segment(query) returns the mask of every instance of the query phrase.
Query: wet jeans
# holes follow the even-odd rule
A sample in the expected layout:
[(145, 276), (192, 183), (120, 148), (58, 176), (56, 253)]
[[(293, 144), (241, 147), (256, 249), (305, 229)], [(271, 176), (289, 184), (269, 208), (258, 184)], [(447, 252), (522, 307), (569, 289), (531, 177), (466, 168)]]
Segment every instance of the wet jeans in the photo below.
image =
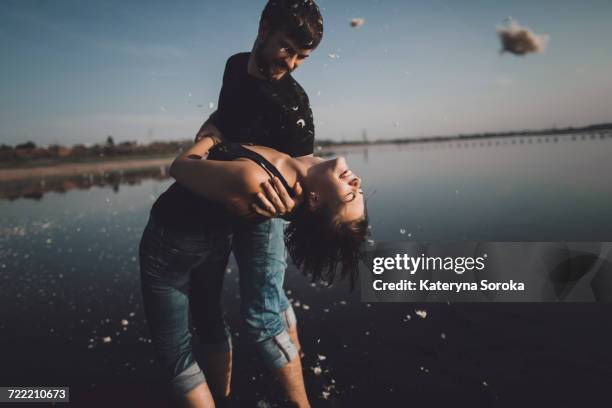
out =
[(282, 367), (297, 355), (297, 351), (289, 339), (286, 328), (295, 324), (295, 316), (282, 287), (286, 265), (284, 241), (284, 220), (272, 219), (259, 224), (245, 224), (232, 230), (228, 228), (213, 228), (201, 233), (178, 233), (164, 227), (151, 218), (146, 227), (140, 243), (140, 260), (141, 282), (145, 314), (156, 351), (176, 393), (186, 393), (206, 380), (195, 359), (189, 327), (189, 312), (201, 346), (214, 352), (225, 352), (231, 350), (231, 337), (224, 319), (220, 299), (227, 262), (232, 248), (239, 265), (241, 310), (246, 326), (246, 338), (253, 344), (267, 366), (271, 368)]

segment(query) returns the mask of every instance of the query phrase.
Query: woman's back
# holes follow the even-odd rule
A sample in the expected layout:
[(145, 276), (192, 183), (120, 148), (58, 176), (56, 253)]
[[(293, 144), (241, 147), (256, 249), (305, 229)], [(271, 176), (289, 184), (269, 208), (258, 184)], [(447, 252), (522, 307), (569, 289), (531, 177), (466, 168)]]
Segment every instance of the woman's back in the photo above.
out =
[(210, 150), (207, 160), (218, 161), (234, 161), (241, 170), (241, 182), (232, 187), (235, 194), (232, 199), (225, 202), (217, 202), (206, 198), (193, 192), (178, 182), (173, 183), (154, 203), (151, 213), (155, 220), (168, 228), (179, 231), (188, 232), (197, 232), (207, 228), (228, 226), (233, 224), (239, 215), (245, 215), (250, 212), (249, 205), (253, 195), (262, 190), (260, 185), (272, 176), (278, 177), (291, 195), (292, 190), (290, 185), (295, 183), (295, 174), (290, 174), (285, 178), (278, 168), (284, 168), (284, 163), (289, 156), (267, 147), (235, 144), (231, 143), (223, 143)]

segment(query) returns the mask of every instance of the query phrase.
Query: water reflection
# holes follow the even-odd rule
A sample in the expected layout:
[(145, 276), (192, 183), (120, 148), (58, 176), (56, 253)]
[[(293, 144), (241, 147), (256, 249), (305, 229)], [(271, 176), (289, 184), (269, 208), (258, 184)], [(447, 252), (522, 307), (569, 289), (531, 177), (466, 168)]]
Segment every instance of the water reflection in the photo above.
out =
[(155, 180), (164, 180), (169, 178), (168, 171), (168, 166), (162, 166), (158, 168), (147, 168), (131, 170), (129, 172), (121, 171), (116, 171), (100, 173), (88, 173), (80, 175), (74, 175), (66, 177), (57, 177), (45, 179), (30, 179), (20, 180), (4, 183), (0, 187), (0, 199), (4, 199), (12, 201), (21, 198), (37, 200), (41, 200), (45, 194), (50, 192), (61, 193), (65, 193), (72, 190), (86, 190), (96, 187), (112, 187), (113, 191), (118, 193), (121, 185), (126, 185), (130, 186), (139, 184), (144, 180), (152, 179)]
[[(64, 193), (71, 190), (87, 190), (93, 187), (102, 187), (111, 186), (114, 191), (118, 192), (121, 185), (135, 185), (140, 183), (144, 180), (164, 180), (169, 178), (167, 164), (159, 167), (104, 172), (100, 173), (88, 173), (77, 175), (39, 179), (28, 179), (5, 182), (0, 185), (0, 199), (15, 200), (20, 198), (41, 200), (47, 192)], [(517, 145), (535, 145), (565, 143), (580, 143), (584, 141), (603, 141), (612, 139), (612, 132), (605, 131), (577, 134), (558, 135), (544, 136), (525, 136), (488, 138), (485, 140), (479, 139), (437, 141), (396, 143), (384, 145), (341, 145), (318, 152), (323, 157), (329, 157), (335, 155), (351, 155), (365, 164), (369, 163), (371, 150), (380, 151), (388, 150), (417, 151), (494, 148)]]
[[(138, 244), (153, 201), (171, 184), (165, 169), (155, 168), (137, 172), (82, 175), (62, 180), (35, 181), (28, 187), (12, 187), (11, 200), (0, 200), (0, 339), (2, 343), (0, 383), (63, 384), (159, 381), (162, 375), (153, 350), (142, 308), (138, 263)], [(528, 370), (536, 378), (566, 377), (579, 366), (585, 369), (578, 374), (595, 384), (609, 366), (610, 310), (603, 305), (473, 304), (364, 304), (341, 283), (330, 288), (311, 284), (293, 268), (286, 275), (285, 288), (298, 316), (302, 343), (307, 353), (303, 361), (308, 389), (319, 396), (333, 380), (348, 402), (341, 406), (361, 406), (357, 398), (366, 394), (384, 395), (390, 386), (397, 390), (406, 388), (405, 382), (425, 378), (431, 384), (448, 384), (448, 367), (457, 367), (458, 384), (469, 384), (475, 378), (485, 378), (488, 384), (504, 384), (515, 379), (495, 378), (501, 364), (516, 373), (526, 367), (512, 367), (530, 360)], [(346, 156), (354, 171), (363, 177), (372, 228), (372, 239), (379, 241), (402, 240), (551, 241), (612, 240), (612, 186), (602, 175), (612, 174), (612, 139), (579, 135), (558, 137), (546, 136), (368, 146), (339, 146), (335, 152)], [(239, 396), (268, 389), (247, 347), (237, 347), (235, 389)], [(239, 284), (235, 262), (226, 271), (224, 303), (235, 343), (242, 339), (238, 298)], [(584, 333), (589, 333), (589, 354), (584, 354)], [(417, 316), (415, 309), (427, 310), (427, 320)], [(375, 377), (362, 375), (368, 370), (378, 373)], [(315, 374), (313, 368), (323, 369), (321, 374)]]

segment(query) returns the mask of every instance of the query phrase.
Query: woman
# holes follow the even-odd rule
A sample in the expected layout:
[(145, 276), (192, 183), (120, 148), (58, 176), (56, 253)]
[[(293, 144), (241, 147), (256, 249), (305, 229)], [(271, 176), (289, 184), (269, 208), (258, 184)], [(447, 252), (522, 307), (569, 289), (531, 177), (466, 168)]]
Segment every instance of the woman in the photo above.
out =
[[(209, 136), (202, 139), (176, 158), (169, 172), (180, 184), (175, 184), (156, 201), (141, 243), (140, 254), (144, 305), (154, 343), (173, 379), (174, 389), (188, 401), (192, 398), (200, 399), (210, 394), (192, 354), (187, 311), (191, 308), (194, 326), (210, 349), (224, 352), (231, 361), (231, 341), (219, 302), (223, 275), (218, 273), (212, 280), (209, 270), (223, 271), (231, 248), (231, 231), (237, 219), (246, 219), (256, 223), (259, 211), (254, 204), (263, 200), (263, 191), (276, 189), (284, 203), (291, 203), (288, 194), (299, 193), (302, 185), (306, 198), (293, 209), (290, 223), (286, 230), (286, 244), (295, 264), (315, 280), (333, 281), (339, 264), (341, 278), (348, 277), (353, 287), (356, 276), (361, 244), (367, 231), (367, 219), (360, 179), (351, 172), (343, 158), (328, 160), (312, 157), (295, 158), (266, 147), (219, 143), (217, 138)], [(218, 367), (225, 367), (225, 371), (207, 376), (212, 387), (224, 396), (228, 394), (229, 380), (228, 361), (216, 362), (212, 361), (208, 373)], [(189, 285), (199, 280), (205, 281), (205, 292), (192, 296), (187, 295)], [(192, 234), (190, 228), (205, 233)], [(196, 201), (192, 192), (202, 197)], [(212, 383), (215, 378), (224, 386)], [(209, 152), (208, 160), (200, 160)], [(291, 317), (285, 316), (289, 326)]]

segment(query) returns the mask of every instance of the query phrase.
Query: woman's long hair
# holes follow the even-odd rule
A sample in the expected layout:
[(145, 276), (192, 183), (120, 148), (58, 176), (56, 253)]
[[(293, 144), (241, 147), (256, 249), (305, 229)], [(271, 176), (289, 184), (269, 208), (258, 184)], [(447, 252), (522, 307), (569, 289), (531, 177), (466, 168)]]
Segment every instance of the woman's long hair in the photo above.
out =
[(351, 290), (353, 289), (358, 275), (359, 262), (362, 256), (363, 246), (368, 230), (368, 220), (367, 211), (364, 206), (364, 216), (357, 220), (341, 224), (329, 207), (324, 205), (314, 210), (310, 209), (307, 202), (303, 202), (300, 206), (295, 209), (292, 219), (285, 232), (285, 239), (287, 248), (295, 265), (302, 270), (304, 274), (311, 275), (313, 281), (322, 281), (330, 285), (334, 282), (340, 264), (340, 279), (349, 278)]

